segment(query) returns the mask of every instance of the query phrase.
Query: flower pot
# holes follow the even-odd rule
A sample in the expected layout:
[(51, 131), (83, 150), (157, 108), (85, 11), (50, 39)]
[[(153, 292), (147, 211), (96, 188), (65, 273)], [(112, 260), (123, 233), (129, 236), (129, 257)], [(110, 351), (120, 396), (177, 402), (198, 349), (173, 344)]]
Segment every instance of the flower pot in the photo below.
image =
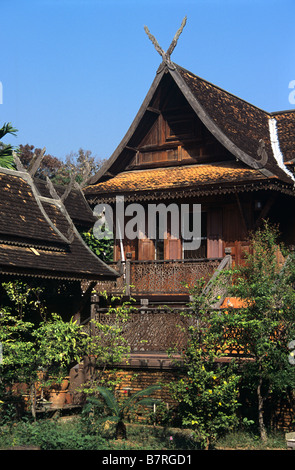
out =
[(68, 405), (73, 403), (73, 395), (72, 393), (67, 391), (65, 394), (65, 404)]
[(69, 384), (69, 377), (66, 377), (60, 381), (61, 380), (54, 381), (54, 379), (53, 377), (49, 377), (49, 378), (51, 382), (49, 386), (49, 389), (54, 391), (61, 390), (65, 390), (68, 388)]
[(62, 391), (63, 390), (64, 391), (65, 389), (66, 391), (69, 385), (69, 379), (67, 376), (62, 382), (60, 387)]
[(56, 390), (51, 390), (49, 394), (49, 400), (51, 403), (51, 408), (60, 408), (65, 404), (66, 394), (67, 393), (66, 391)]

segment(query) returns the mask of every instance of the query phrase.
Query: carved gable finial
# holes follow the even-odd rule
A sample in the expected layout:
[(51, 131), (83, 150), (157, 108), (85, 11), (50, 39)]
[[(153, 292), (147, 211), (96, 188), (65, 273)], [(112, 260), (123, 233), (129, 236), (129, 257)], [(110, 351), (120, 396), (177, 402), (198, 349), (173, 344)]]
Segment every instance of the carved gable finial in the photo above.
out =
[(267, 162), (268, 162), (268, 157), (265, 146), (265, 143), (262, 138), (259, 141), (259, 145), (257, 151), (257, 156), (261, 158), (256, 162), (259, 164), (259, 168), (263, 168), (265, 167)]
[(176, 69), (171, 61), (171, 55), (173, 52), (177, 44), (179, 38), (186, 24), (187, 18), (188, 17), (185, 17), (182, 22), (180, 27), (176, 33), (167, 51), (166, 52), (162, 49), (157, 40), (150, 32), (147, 26), (144, 26), (144, 29), (147, 35), (153, 44), (158, 53), (160, 54), (163, 60), (163, 63), (169, 67), (171, 69)]

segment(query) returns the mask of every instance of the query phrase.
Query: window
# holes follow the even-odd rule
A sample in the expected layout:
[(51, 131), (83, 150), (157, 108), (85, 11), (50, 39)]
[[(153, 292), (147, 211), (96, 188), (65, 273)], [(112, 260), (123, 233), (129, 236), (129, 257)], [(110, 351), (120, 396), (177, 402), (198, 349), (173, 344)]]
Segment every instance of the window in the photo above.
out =
[[(202, 211), (201, 216), (201, 243), (199, 248), (197, 249), (191, 250), (183, 249), (183, 258), (186, 259), (198, 259), (207, 258), (207, 213)], [(189, 214), (189, 221), (190, 226), (189, 228), (191, 232), (193, 229), (193, 214), (191, 211)]]
[(155, 249), (155, 259), (158, 260), (163, 260), (164, 258), (164, 239), (162, 239), (160, 238), (159, 229), (159, 213), (156, 213), (156, 230)]

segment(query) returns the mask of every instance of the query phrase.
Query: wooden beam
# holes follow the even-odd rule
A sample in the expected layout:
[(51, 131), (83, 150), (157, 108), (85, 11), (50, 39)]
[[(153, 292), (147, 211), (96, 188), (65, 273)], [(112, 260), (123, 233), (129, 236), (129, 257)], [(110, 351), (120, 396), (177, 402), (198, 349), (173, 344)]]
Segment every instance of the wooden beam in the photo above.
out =
[(249, 229), (246, 219), (244, 211), (240, 201), (239, 195), (236, 192), (235, 195), (236, 200), (239, 210), (242, 221), (244, 228), (246, 235)]
[(79, 325), (80, 323), (80, 319), (81, 313), (86, 304), (90, 297), (93, 289), (97, 283), (97, 281), (91, 281), (87, 289), (84, 293), (82, 298), (80, 302), (77, 310), (73, 317), (77, 322)]
[(158, 109), (151, 107), (147, 107), (147, 111), (148, 111), (155, 114), (160, 115), (161, 113), (162, 112)]
[(30, 162), (28, 169), (28, 173), (29, 173), (31, 177), (33, 177), (37, 171), (44, 156), (46, 151), (46, 148), (44, 147), (39, 154), (38, 156), (35, 152)]
[(264, 206), (261, 211), (258, 217), (255, 222), (255, 229), (259, 228), (259, 227), (261, 224), (263, 219), (266, 217), (270, 210), (273, 205), (277, 199), (278, 198), (278, 194), (276, 193), (277, 194), (272, 194), (270, 198), (269, 198)]

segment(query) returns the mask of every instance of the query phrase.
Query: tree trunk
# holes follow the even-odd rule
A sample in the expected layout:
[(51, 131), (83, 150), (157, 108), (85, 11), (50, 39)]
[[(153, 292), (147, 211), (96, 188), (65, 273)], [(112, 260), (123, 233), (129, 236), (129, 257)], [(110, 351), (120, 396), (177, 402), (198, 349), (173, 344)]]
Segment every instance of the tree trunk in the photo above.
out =
[(34, 384), (32, 385), (31, 386), (30, 394), (31, 396), (31, 410), (32, 416), (35, 422), (36, 420), (36, 393), (35, 384)]
[(260, 435), (262, 442), (266, 442), (267, 438), (267, 436), (264, 421), (264, 401), (261, 393), (262, 379), (260, 377), (259, 382), (257, 389), (258, 405), (258, 415), (259, 427)]
[(116, 439), (126, 439), (127, 437), (126, 427), (123, 421), (121, 420), (117, 423), (116, 428)]

